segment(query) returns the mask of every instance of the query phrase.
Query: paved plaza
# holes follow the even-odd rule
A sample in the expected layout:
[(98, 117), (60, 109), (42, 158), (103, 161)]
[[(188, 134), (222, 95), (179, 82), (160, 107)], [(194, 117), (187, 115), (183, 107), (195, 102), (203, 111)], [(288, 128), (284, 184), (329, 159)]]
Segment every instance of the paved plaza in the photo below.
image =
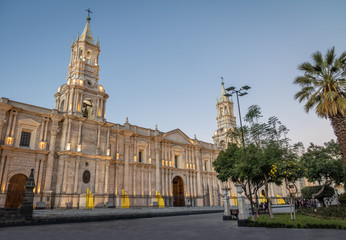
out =
[(204, 214), (180, 216), (145, 218), (120, 220), (96, 222), (61, 224), (43, 225), (0, 228), (0, 240), (15, 239), (81, 239), (152, 239), (204, 239), (208, 240), (215, 239), (236, 239), (241, 240), (254, 239), (261, 240), (274, 239), (278, 240), (293, 239), (324, 239), (328, 240), (337, 239), (344, 239), (346, 232), (345, 230), (309, 229), (280, 229), (258, 228), (238, 227), (236, 221), (222, 221), (222, 217), (223, 213), (212, 213), (208, 214)]

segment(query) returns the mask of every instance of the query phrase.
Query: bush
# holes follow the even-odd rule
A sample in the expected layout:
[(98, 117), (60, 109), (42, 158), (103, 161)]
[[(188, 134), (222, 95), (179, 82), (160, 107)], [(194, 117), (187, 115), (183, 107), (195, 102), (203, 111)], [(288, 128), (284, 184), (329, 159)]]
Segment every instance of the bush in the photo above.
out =
[(297, 210), (297, 212), (304, 215), (315, 216), (320, 218), (329, 219), (339, 219), (346, 220), (346, 205), (341, 205), (337, 206), (330, 206), (326, 208), (315, 208), (317, 209), (309, 208), (301, 208)]
[(338, 197), (338, 200), (341, 205), (346, 206), (346, 193), (342, 193), (344, 194), (340, 194)]
[(280, 228), (304, 228), (335, 229), (346, 229), (346, 220), (327, 219), (319, 218), (297, 214), (296, 216), (296, 220), (292, 221), (289, 214), (275, 214), (275, 219), (270, 219), (268, 215), (261, 215), (253, 221), (249, 220), (247, 226), (252, 227), (257, 227)]
[[(301, 189), (301, 193), (303, 197), (303, 198), (307, 199), (311, 199), (312, 198), (312, 194), (319, 192), (322, 187), (323, 186), (308, 186)], [(321, 202), (319, 203), (323, 204), (323, 198), (330, 197), (334, 196), (335, 193), (334, 188), (330, 187), (331, 186), (326, 186), (323, 192), (317, 196), (315, 197)]]

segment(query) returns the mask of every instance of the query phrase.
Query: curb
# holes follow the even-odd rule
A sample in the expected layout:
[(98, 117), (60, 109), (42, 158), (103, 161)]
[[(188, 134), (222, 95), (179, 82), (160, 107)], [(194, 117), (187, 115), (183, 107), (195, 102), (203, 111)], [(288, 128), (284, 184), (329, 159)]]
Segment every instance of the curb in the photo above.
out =
[(216, 210), (211, 210), (189, 211), (166, 212), (148, 213), (133, 213), (110, 215), (100, 215), (90, 216), (68, 217), (46, 218), (47, 219), (41, 218), (35, 218), (31, 220), (26, 220), (22, 222), (2, 223), (0, 224), (0, 228), (4, 227), (27, 226), (41, 225), (54, 224), (75, 223), (88, 222), (109, 221), (113, 220), (134, 219), (142, 218), (163, 217), (175, 216), (188, 215), (195, 215), (200, 214), (217, 213), (225, 211), (221, 210), (214, 209)]

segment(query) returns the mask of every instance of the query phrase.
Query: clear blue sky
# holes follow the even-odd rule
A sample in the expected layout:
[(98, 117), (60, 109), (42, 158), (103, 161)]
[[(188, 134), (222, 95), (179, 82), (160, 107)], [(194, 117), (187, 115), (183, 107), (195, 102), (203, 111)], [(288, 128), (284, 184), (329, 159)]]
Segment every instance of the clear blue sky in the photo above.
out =
[(110, 96), (107, 105), (107, 121), (123, 124), (127, 116), (131, 124), (151, 128), (157, 124), (161, 132), (179, 128), (192, 138), (194, 134), (203, 141), (212, 142), (212, 136), (217, 127), (215, 103), (221, 92), (220, 76), (224, 76), (226, 87), (232, 85), (239, 87), (246, 84), (252, 87), (247, 95), (241, 98), (241, 108), (243, 115), (251, 104), (257, 104), (262, 108), (264, 119), (276, 115), (290, 130), (289, 137), (295, 142), (302, 141), (306, 147), (311, 142), (321, 144), (335, 137), (328, 120), (318, 118), (313, 112), (306, 114), (303, 109), (303, 105), (294, 100), (293, 96), (300, 89), (291, 83), (299, 73), (296, 66), (310, 59), (311, 54), (317, 50), (324, 52), (335, 45), (338, 55), (346, 49), (346, 1), (340, 0), (320, 1), (316, 0), (278, 1), (185, 0), (73, 1), (32, 1), (0, 0), (0, 7), (0, 77), (1, 83), (0, 96), (14, 100), (49, 108), (54, 108), (54, 95), (59, 87), (66, 82), (72, 38), (84, 29), (87, 7), (92, 9), (91, 29), (94, 38), (99, 37), (101, 45), (100, 64), (100, 82)]

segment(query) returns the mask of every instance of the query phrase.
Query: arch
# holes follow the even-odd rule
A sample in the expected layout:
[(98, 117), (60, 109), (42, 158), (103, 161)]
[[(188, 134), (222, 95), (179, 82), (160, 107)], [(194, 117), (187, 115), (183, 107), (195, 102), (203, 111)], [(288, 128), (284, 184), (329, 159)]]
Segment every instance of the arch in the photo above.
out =
[(220, 143), (220, 148), (225, 149), (226, 148), (226, 144), (224, 140), (221, 140)]
[(184, 186), (184, 184), (183, 179), (179, 176), (175, 176), (172, 183), (173, 195), (173, 205), (174, 207), (178, 207), (185, 206)]
[(25, 189), (25, 184), (28, 178), (26, 175), (22, 174), (18, 174), (14, 175), (10, 178), (6, 197), (5, 208), (17, 208), (21, 206), (23, 201), (23, 197)]
[(60, 112), (64, 112), (64, 110), (65, 100), (62, 100), (60, 104), (59, 109)]
[(83, 117), (88, 118), (86, 119), (91, 119), (93, 115), (93, 104), (92, 100), (88, 99), (85, 99), (83, 102), (82, 113)]

